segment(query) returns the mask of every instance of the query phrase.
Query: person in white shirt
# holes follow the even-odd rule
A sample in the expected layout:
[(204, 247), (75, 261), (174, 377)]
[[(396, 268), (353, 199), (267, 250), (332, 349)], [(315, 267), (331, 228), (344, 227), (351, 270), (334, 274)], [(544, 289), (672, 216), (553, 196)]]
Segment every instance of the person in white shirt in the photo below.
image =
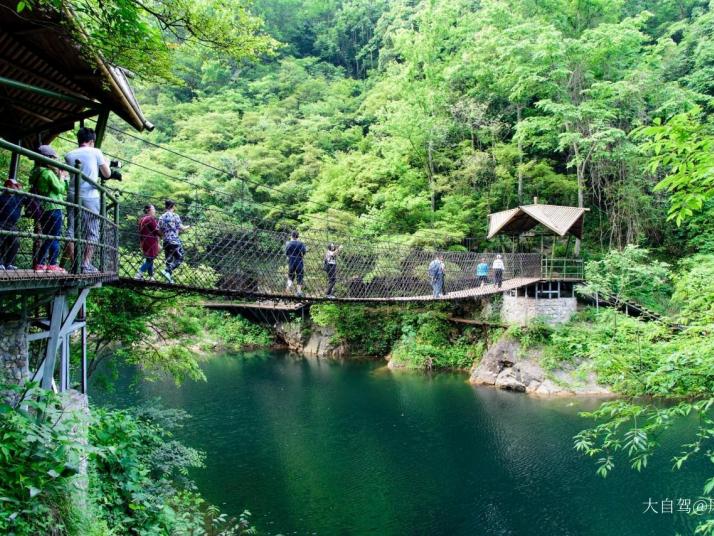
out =
[(498, 254), (492, 264), (492, 268), (494, 273), (494, 280), (498, 288), (501, 288), (502, 284), (503, 274), (504, 268), (504, 263), (500, 254)]
[[(74, 168), (79, 162), (79, 168), (83, 174), (98, 183), (100, 179), (100, 173), (103, 178), (110, 178), (111, 170), (109, 165), (100, 149), (94, 147), (96, 140), (96, 135), (94, 129), (82, 127), (77, 133), (78, 148), (71, 151), (65, 155), (65, 162)], [(75, 237), (74, 209), (70, 208), (68, 212), (68, 222), (67, 233), (69, 238), (79, 238), (92, 242), (98, 242), (100, 231), (100, 192), (94, 185), (81, 179), (80, 184), (80, 203), (83, 209), (81, 213), (82, 237)], [(91, 263), (95, 245), (85, 244), (81, 267), (83, 273), (94, 273), (99, 271)], [(68, 202), (74, 202), (74, 183), (70, 180), (68, 196)], [(70, 257), (74, 260), (74, 243), (70, 240), (67, 244), (67, 251)]]

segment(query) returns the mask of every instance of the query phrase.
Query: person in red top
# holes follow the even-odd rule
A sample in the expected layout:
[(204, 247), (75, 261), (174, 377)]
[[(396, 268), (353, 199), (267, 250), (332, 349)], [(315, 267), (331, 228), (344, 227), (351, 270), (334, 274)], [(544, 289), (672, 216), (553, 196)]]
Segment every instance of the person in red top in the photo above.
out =
[(134, 278), (140, 280), (144, 279), (144, 274), (148, 272), (149, 280), (154, 280), (154, 261), (160, 251), (159, 239), (161, 235), (161, 231), (159, 229), (158, 220), (155, 215), (156, 211), (153, 205), (149, 204), (144, 207), (144, 214), (139, 220), (138, 226), (139, 230), (140, 246), (145, 259)]

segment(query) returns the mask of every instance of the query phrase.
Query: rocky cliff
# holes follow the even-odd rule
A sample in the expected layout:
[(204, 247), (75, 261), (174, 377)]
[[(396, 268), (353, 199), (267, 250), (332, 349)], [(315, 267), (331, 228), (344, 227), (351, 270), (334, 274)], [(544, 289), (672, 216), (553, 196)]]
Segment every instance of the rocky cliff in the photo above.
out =
[(471, 370), (470, 383), (478, 385), (491, 385), (503, 389), (543, 396), (592, 395), (606, 395), (611, 394), (607, 388), (596, 383), (595, 373), (589, 373), (585, 379), (574, 376), (575, 369), (546, 372), (540, 364), (540, 353), (536, 350), (524, 350), (518, 341), (510, 337), (504, 337), (492, 346), (478, 363)]

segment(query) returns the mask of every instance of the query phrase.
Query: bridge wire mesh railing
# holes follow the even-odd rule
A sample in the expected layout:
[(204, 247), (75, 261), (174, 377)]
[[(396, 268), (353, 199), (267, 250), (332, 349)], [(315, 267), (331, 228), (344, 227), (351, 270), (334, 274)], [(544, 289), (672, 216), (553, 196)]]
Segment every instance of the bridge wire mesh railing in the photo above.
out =
[[(86, 176), (76, 168), (0, 139), (0, 149), (31, 160), (38, 166), (52, 167), (58, 173), (66, 172), (69, 192), (67, 199), (54, 199), (29, 190), (29, 177), (19, 177), (20, 189), (0, 186), (0, 263), (3, 267), (0, 271), (0, 285), (5, 288), (31, 286), (41, 281), (51, 285), (57, 279), (69, 280), (78, 279), (112, 280), (116, 278), (118, 270), (118, 232), (116, 221), (118, 214), (117, 198), (109, 189)], [(60, 251), (57, 262), (67, 271), (34, 271), (38, 250), (42, 244), (57, 241)], [(88, 183), (99, 192), (99, 211), (88, 208), (80, 197), (82, 183)], [(57, 234), (47, 231), (48, 209), (50, 205), (61, 210), (61, 232)], [(74, 230), (70, 235), (69, 228), (70, 220), (74, 222)], [(96, 268), (97, 272), (86, 269), (86, 264)]]
[[(183, 222), (191, 228), (181, 235), (185, 255), (183, 264), (172, 273), (174, 286), (221, 294), (284, 297), (294, 296), (286, 288), (288, 266), (284, 248), (289, 236), (289, 229), (274, 228), (264, 220), (215, 208), (207, 208), (195, 203), (177, 208)], [(369, 241), (333, 231), (329, 236), (324, 233), (305, 231), (299, 236), (308, 248), (303, 260), (304, 270), (303, 292), (306, 298), (325, 298), (329, 279), (323, 267), (328, 240), (342, 246), (337, 258), (337, 281), (334, 293), (338, 298), (360, 300), (387, 300), (403, 298), (428, 297), (432, 291), (428, 274), (428, 266), (438, 253), (388, 242)], [(144, 260), (139, 247), (138, 221), (147, 202), (160, 208), (162, 200), (147, 198), (137, 194), (123, 193), (118, 223), (120, 248), (120, 276), (125, 279), (134, 278)], [(496, 253), (452, 252), (437, 252), (443, 256), (445, 264), (445, 290), (451, 295), (477, 287), (476, 265), (483, 260), (491, 267)], [(505, 267), (503, 274), (504, 281), (517, 277), (536, 278), (540, 276), (541, 258), (538, 253), (502, 254)], [(166, 261), (163, 251), (155, 260), (155, 283), (170, 284), (160, 273)], [(494, 272), (490, 268), (488, 285), (494, 285)]]

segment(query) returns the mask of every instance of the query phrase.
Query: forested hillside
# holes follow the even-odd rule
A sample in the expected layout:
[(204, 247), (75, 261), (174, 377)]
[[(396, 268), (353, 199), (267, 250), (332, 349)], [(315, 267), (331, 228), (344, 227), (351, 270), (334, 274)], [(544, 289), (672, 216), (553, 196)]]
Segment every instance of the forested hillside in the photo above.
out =
[[(114, 116), (101, 150), (123, 162), (123, 181), (106, 185), (138, 195), (140, 202), (121, 224), (134, 230), (143, 200), (157, 205), (170, 196), (191, 224), (228, 215), (284, 229), (337, 232), (371, 241), (399, 241), (424, 249), (500, 251), (506, 243), (485, 240), (489, 213), (533, 202), (588, 207), (582, 248), (586, 280), (577, 292), (637, 303), (656, 312), (660, 321), (648, 322), (602, 306), (582, 309), (569, 323), (555, 327), (539, 322), (507, 328), (498, 319), (499, 298), (477, 312), (477, 300), (403, 306), (316, 304), (293, 325), (299, 338), (318, 328), (356, 355), (389, 356), (406, 368), (469, 370), (498, 338), (511, 338), (524, 353), (535, 349), (547, 374), (566, 368), (596, 379), (622, 398), (592, 413), (597, 424), (576, 436), (575, 448), (597, 460), (598, 474), (607, 475), (621, 460), (639, 470), (650, 462), (663, 433), (676, 422), (691, 419), (694, 438), (681, 439), (677, 468), (696, 455), (712, 461), (714, 365), (714, 0), (285, 0), (129, 1), (19, 1), (17, 11), (70, 5), (84, 25), (82, 35), (110, 61), (133, 70), (137, 99), (156, 130), (136, 134)], [(75, 440), (72, 420), (63, 420), (62, 399), (29, 386), (36, 407), (1, 405), (0, 530), (13, 534), (252, 534), (250, 512), (222, 514), (196, 491), (193, 470), (213, 461), (174, 438), (187, 415), (154, 407), (98, 411), (86, 416), (87, 441)], [(117, 386), (116, 367), (134, 365), (144, 379), (205, 380), (201, 359), (224, 351), (271, 346), (280, 332), (274, 320), (262, 326), (223, 313), (205, 312), (203, 297), (186, 296), (159, 279), (162, 287), (93, 289), (88, 305), (88, 372), (94, 385)], [(269, 381), (265, 407), (275, 411), (287, 390)], [(302, 467), (325, 438), (312, 439), (293, 465)], [(637, 403), (642, 396), (676, 399), (666, 407)], [(61, 154), (75, 144), (68, 132), (54, 142)], [(702, 473), (702, 490), (710, 505), (714, 479)], [(286, 453), (280, 463), (292, 456), (284, 429), (274, 431)], [(714, 534), (711, 514), (698, 525), (700, 534)], [(190, 265), (191, 257), (180, 269), (207, 272), (206, 265)], [(139, 255), (138, 239), (120, 246)], [(368, 470), (360, 466), (355, 477), (362, 485)], [(21, 176), (29, 175), (29, 160), (21, 163)], [(387, 486), (369, 496), (390, 496)], [(338, 498), (349, 487), (340, 477)], [(224, 422), (216, 436), (228, 436)], [(291, 495), (277, 484), (275, 494)]]
[[(487, 213), (531, 201), (534, 196), (550, 204), (580, 204), (589, 207), (586, 253), (636, 242), (677, 257), (704, 245), (703, 234), (711, 229), (708, 205), (680, 228), (666, 222), (669, 192), (654, 189), (669, 167), (651, 167), (652, 146), (646, 133), (632, 131), (701, 106), (686, 117), (689, 129), (705, 128), (714, 85), (711, 37), (714, 15), (708, 2), (563, 1), (536, 2), (406, 1), (259, 1), (253, 7), (265, 20), (265, 30), (282, 43), (261, 61), (235, 61), (211, 52), (182, 52), (175, 71), (182, 83), (144, 85), (140, 95), (143, 106), (157, 128), (148, 138), (223, 169), (222, 173), (119, 135), (105, 147), (119, 156), (209, 189), (230, 191), (231, 197), (198, 193), (215, 204), (270, 217), (271, 221), (313, 229), (345, 222), (352, 232), (373, 237), (402, 234), (414, 244), (456, 246), (466, 237), (484, 237)], [(143, 168), (127, 166), (130, 179), (124, 187), (154, 195), (172, 194), (187, 202), (195, 198), (194, 188)], [(320, 215), (331, 210), (349, 212), (353, 220), (341, 213), (328, 224)], [(687, 208), (698, 208), (701, 199), (684, 201)], [(247, 202), (236, 202), (243, 191)]]

